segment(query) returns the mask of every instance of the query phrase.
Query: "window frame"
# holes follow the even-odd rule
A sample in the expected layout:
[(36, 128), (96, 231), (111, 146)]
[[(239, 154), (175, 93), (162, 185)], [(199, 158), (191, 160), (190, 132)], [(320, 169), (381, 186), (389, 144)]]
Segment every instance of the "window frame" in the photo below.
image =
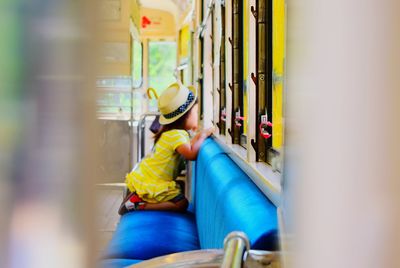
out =
[[(130, 70), (131, 75), (132, 85), (132, 89), (138, 89), (142, 87), (144, 83), (143, 71), (144, 67), (144, 51), (143, 42), (132, 37), (132, 34), (130, 37), (130, 43), (131, 51), (130, 62), (131, 72)], [(134, 45), (135, 41), (140, 44), (141, 48), (141, 56), (140, 54), (141, 60), (140, 72), (141, 78), (140, 83), (136, 85), (134, 83), (133, 73), (134, 71)]]
[(231, 41), (232, 45), (232, 83), (231, 87), (232, 91), (231, 128), (229, 132), (232, 138), (232, 144), (241, 144), (241, 135), (243, 131), (243, 121), (239, 127), (236, 121), (237, 113), (242, 112), (241, 109), (243, 101), (243, 93), (242, 89), (243, 81), (243, 76), (242, 59), (243, 59), (241, 51), (242, 49), (242, 28), (241, 22), (243, 19), (240, 12), (242, 9), (241, 1), (237, 0), (233, 0), (232, 7), (232, 37)]
[[(261, 122), (261, 117), (267, 115), (268, 120), (273, 124), (272, 119), (272, 72), (273, 74), (272, 65), (272, 1), (262, 0), (258, 0), (256, 8), (257, 19), (256, 30), (256, 74), (255, 78), (256, 82), (256, 124), (254, 127), (258, 130)], [(259, 131), (257, 132), (255, 144), (256, 156), (256, 161), (262, 161), (271, 164), (270, 149), (272, 149), (272, 136), (267, 139), (263, 137)]]
[[(152, 86), (150, 83), (151, 79), (150, 73), (151, 63), (150, 65), (151, 59), (151, 54), (150, 47), (152, 43), (174, 43), (176, 48), (172, 50), (176, 55), (174, 58), (175, 60), (177, 57), (177, 51), (178, 44), (177, 40), (173, 39), (148, 39), (147, 42), (148, 49), (147, 60), (148, 61), (147, 68), (147, 81), (148, 87), (154, 87), (158, 94), (159, 95), (161, 95), (162, 91), (166, 89), (166, 87), (162, 88), (155, 88), (153, 84)], [(174, 62), (175, 66), (172, 68), (172, 72), (171, 77), (173, 77), (175, 71), (178, 66), (176, 60)], [(171, 83), (175, 82), (175, 80), (171, 80)]]
[(221, 43), (220, 52), (219, 75), (219, 109), (218, 113), (219, 117), (218, 123), (219, 131), (221, 135), (226, 135), (226, 113), (227, 109), (226, 104), (226, 73), (225, 58), (226, 54), (225, 47), (226, 36), (225, 31), (225, 4), (221, 4)]

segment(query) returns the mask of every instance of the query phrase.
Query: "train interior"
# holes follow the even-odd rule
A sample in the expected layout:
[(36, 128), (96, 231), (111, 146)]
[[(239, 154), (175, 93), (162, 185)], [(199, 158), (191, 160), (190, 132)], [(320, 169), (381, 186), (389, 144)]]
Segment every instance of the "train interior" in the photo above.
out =
[[(4, 200), (0, 206), (6, 215), (0, 221), (0, 267), (99, 267), (103, 268), (150, 267), (400, 267), (399, 208), (400, 195), (399, 100), (399, 19), (395, 11), (400, 8), (395, 0), (376, 1), (212, 0), (132, 0), (40, 1), (6, 0), (0, 15), (9, 27), (0, 26), (5, 44), (0, 47), (0, 89), (1, 130), (0, 151), (0, 195)], [(155, 133), (160, 129), (158, 99), (171, 83), (195, 87), (198, 106), (198, 130), (214, 128), (214, 133), (203, 142), (195, 161), (186, 161), (176, 179), (189, 202), (189, 208), (183, 213), (164, 211), (134, 211), (121, 216), (118, 212), (128, 192), (126, 177), (153, 150)]]

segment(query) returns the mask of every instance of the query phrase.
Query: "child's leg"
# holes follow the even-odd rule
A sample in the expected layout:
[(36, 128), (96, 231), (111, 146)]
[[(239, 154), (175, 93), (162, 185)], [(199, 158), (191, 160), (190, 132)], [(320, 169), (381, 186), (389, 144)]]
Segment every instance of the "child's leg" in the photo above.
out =
[(118, 212), (120, 215), (124, 215), (126, 213), (130, 211), (137, 210), (142, 210), (144, 206), (145, 202), (135, 193), (129, 192), (122, 202)]
[(148, 203), (143, 201), (138, 195), (134, 193), (130, 193), (123, 201), (118, 212), (121, 216), (122, 215), (130, 211), (141, 210), (157, 210), (168, 211), (185, 212), (188, 206), (188, 201), (182, 193), (172, 199), (171, 200), (159, 203)]
[(145, 203), (143, 206), (143, 210), (163, 210), (181, 212), (185, 212), (188, 206), (188, 201), (183, 194), (179, 194), (179, 195), (172, 199), (171, 200), (159, 203)]

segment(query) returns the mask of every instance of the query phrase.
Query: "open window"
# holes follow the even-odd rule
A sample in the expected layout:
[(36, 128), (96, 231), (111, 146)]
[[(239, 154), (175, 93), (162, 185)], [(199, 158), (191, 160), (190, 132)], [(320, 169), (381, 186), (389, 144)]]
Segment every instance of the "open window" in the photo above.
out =
[[(155, 89), (159, 97), (161, 94), (168, 86), (176, 81), (174, 75), (176, 67), (177, 50), (177, 46), (175, 41), (149, 41), (148, 44), (148, 86)], [(157, 111), (157, 102), (152, 100), (149, 104), (149, 111)]]

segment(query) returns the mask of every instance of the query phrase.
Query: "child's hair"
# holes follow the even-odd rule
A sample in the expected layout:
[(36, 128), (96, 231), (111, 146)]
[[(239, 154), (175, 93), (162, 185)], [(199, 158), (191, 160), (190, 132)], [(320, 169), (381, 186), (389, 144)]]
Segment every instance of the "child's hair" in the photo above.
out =
[(175, 121), (169, 124), (163, 125), (162, 125), (160, 129), (154, 136), (154, 144), (156, 144), (159, 139), (164, 132), (175, 129), (185, 129), (185, 122), (194, 106), (198, 103), (197, 99), (196, 99), (193, 106), (183, 115)]

